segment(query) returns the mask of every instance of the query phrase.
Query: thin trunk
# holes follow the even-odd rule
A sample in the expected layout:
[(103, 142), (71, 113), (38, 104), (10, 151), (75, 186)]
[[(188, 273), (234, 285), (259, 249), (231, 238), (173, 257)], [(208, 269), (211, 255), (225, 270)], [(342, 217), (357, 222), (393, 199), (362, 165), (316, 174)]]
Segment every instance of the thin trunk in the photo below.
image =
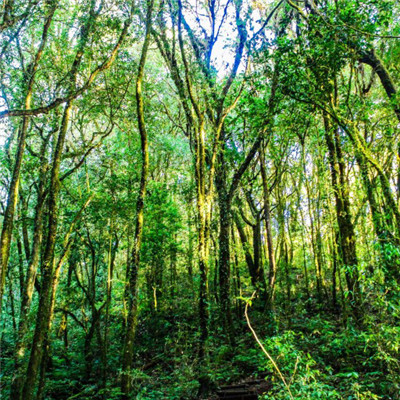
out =
[[(231, 310), (230, 293), (230, 243), (231, 209), (231, 202), (228, 196), (227, 177), (226, 165), (224, 155), (224, 147), (220, 153), (217, 168), (217, 172), (215, 180), (218, 195), (219, 213), (219, 236), (218, 240), (219, 246), (219, 296), (221, 308), (221, 312), (222, 320), (229, 336), (231, 344), (234, 342)], [(221, 140), (225, 141), (225, 132), (223, 131), (221, 135)]]
[(281, 192), (282, 188), (278, 188), (277, 194), (278, 192), (277, 201), (278, 201), (277, 208), (277, 214), (279, 229), (279, 246), (280, 250), (279, 253), (279, 261), (280, 267), (283, 271), (285, 275), (286, 284), (286, 288), (287, 304), (289, 310), (291, 301), (291, 284), (289, 266), (289, 259), (287, 241), (286, 232), (285, 211), (286, 205), (282, 197)]
[(361, 309), (360, 290), (358, 272), (358, 261), (356, 253), (356, 241), (354, 227), (352, 222), (348, 186), (338, 130), (330, 125), (327, 116), (324, 116), (325, 130), (325, 138), (329, 153), (329, 158), (332, 184), (335, 196), (336, 212), (337, 224), (338, 222), (339, 249), (342, 263), (350, 296), (350, 302), (355, 315), (360, 315)]
[(123, 373), (121, 377), (121, 389), (126, 399), (131, 391), (131, 382), (130, 373), (134, 350), (134, 340), (136, 332), (138, 303), (138, 298), (137, 293), (138, 287), (137, 283), (140, 260), (140, 253), (143, 228), (144, 208), (149, 162), (148, 146), (144, 112), (144, 102), (142, 92), (142, 85), (147, 54), (150, 42), (151, 19), (153, 10), (154, 0), (148, 0), (147, 4), (146, 25), (146, 32), (141, 54), (136, 81), (136, 91), (137, 115), (139, 130), (141, 141), (141, 149), (142, 161), (140, 187), (136, 207), (137, 211), (135, 233), (131, 259), (127, 267), (127, 280), (126, 285), (128, 286), (126, 291), (128, 312), (126, 329), (122, 359), (122, 367)]
[(188, 265), (188, 271), (189, 279), (191, 287), (193, 287), (193, 247), (192, 226), (192, 204), (191, 199), (188, 203), (188, 261), (187, 259)]
[(253, 235), (253, 248), (254, 266), (257, 285), (258, 287), (262, 286), (263, 275), (261, 265), (261, 222), (258, 214), (255, 219), (255, 223), (252, 227)]
[(302, 208), (300, 208), (301, 218), (303, 227), (302, 232), (302, 243), (303, 263), (303, 267), (305, 279), (306, 288), (306, 293), (307, 299), (310, 299), (310, 294), (309, 281), (307, 263), (306, 241), (305, 236), (305, 221), (304, 214)]
[(47, 369), (50, 359), (50, 337), (52, 324), (53, 320), (57, 289), (59, 281), (61, 268), (65, 260), (68, 255), (70, 247), (72, 243), (71, 241), (64, 250), (63, 254), (57, 264), (54, 271), (52, 283), (50, 304), (49, 317), (47, 322), (46, 333), (44, 342), (43, 347), (43, 353), (41, 361), (39, 382), (36, 396), (36, 400), (43, 400), (45, 393), (46, 373)]
[[(8, 195), (6, 208), (4, 215), (2, 230), (0, 240), (0, 316), (1, 314), (1, 307), (7, 267), (9, 258), (15, 212), (18, 199), (18, 195), (20, 182), (21, 167), (25, 149), (29, 125), (29, 117), (24, 115), (19, 132), (17, 142), (17, 151), (11, 180)], [(54, 5), (50, 8), (45, 22), (39, 47), (34, 59), (30, 65), (26, 77), (28, 82), (24, 102), (25, 111), (31, 109), (31, 103), (35, 78), (39, 63), (47, 40), (48, 32), (53, 16), (58, 3), (54, 3)]]
[(115, 261), (118, 245), (118, 239), (115, 234), (115, 243), (113, 246), (113, 239), (114, 235), (113, 228), (113, 223), (111, 220), (110, 227), (109, 240), (108, 257), (107, 274), (106, 297), (105, 315), (104, 340), (104, 358), (105, 362), (102, 366), (103, 373), (102, 374), (103, 383), (103, 387), (106, 387), (107, 376), (108, 366), (108, 348), (109, 346), (108, 339), (109, 317), (112, 298), (112, 288), (114, 272), (114, 267)]
[(240, 220), (238, 215), (234, 212), (234, 219), (239, 235), (242, 245), (243, 250), (245, 254), (245, 258), (248, 268), (252, 283), (253, 286), (256, 287), (257, 278), (256, 276), (254, 263), (253, 258), (250, 251), (250, 245), (245, 231)]
[(321, 284), (321, 288), (326, 298), (328, 295), (326, 288), (324, 276), (323, 265), (325, 265), (324, 258), (324, 253), (322, 237), (321, 226), (321, 193), (320, 178), (319, 180), (320, 175), (320, 171), (317, 165), (317, 184), (318, 192), (316, 204), (316, 245), (318, 265), (318, 274), (320, 278)]
[(305, 155), (305, 148), (304, 150), (305, 143), (302, 143), (302, 157), (303, 171), (305, 179), (305, 184), (307, 196), (308, 210), (310, 220), (311, 232), (311, 245), (313, 256), (314, 264), (316, 272), (317, 293), (319, 301), (322, 301), (322, 285), (320, 273), (320, 267), (318, 264), (317, 249), (315, 239), (315, 230), (314, 219), (312, 211), (311, 202), (311, 191), (309, 182), (307, 178), (306, 164)]
[(29, 324), (28, 315), (31, 305), (41, 247), (43, 232), (44, 194), (47, 165), (46, 155), (47, 140), (42, 142), (41, 153), (40, 151), (41, 163), (39, 173), (39, 182), (37, 192), (37, 200), (35, 210), (34, 229), (32, 247), (30, 254), (31, 257), (28, 266), (21, 303), (17, 342), (14, 355), (14, 373), (11, 386), (10, 397), (11, 400), (20, 400), (25, 370), (23, 362), (25, 355), (27, 345), (26, 336)]
[(14, 333), (16, 334), (17, 332), (16, 316), (15, 309), (14, 297), (13, 288), (13, 280), (8, 271), (8, 279), (10, 284), (9, 287), (9, 293), (10, 305), (12, 324)]
[(24, 246), (25, 258), (28, 262), (30, 259), (30, 254), (29, 239), (27, 223), (28, 213), (28, 204), (25, 198), (24, 198), (21, 193), (20, 198), (20, 206), (21, 204), (20, 214), (21, 219), (22, 237)]
[(334, 310), (338, 310), (337, 295), (337, 266), (338, 262), (337, 251), (337, 246), (336, 241), (333, 237), (331, 241), (332, 253), (332, 262), (333, 266), (332, 271), (332, 305)]
[(266, 170), (265, 155), (265, 147), (264, 145), (260, 152), (260, 167), (262, 180), (263, 190), (264, 214), (264, 219), (266, 235), (266, 239), (268, 254), (269, 271), (268, 274), (268, 289), (267, 306), (269, 309), (273, 308), (273, 304), (274, 300), (275, 292), (276, 275), (277, 271), (274, 253), (273, 241), (271, 223), (270, 195)]
[[(175, 233), (173, 237), (174, 243), (174, 244), (171, 250), (170, 259), (170, 273), (171, 277), (170, 288), (170, 293), (171, 299), (174, 299), (176, 294), (177, 274), (177, 250), (176, 243), (177, 239)], [(156, 283), (157, 292), (157, 296), (159, 299), (161, 295), (162, 285), (161, 287), (162, 281), (163, 280), (159, 279)], [(160, 273), (162, 272), (161, 270), (157, 277), (160, 277)]]
[(234, 285), (235, 304), (236, 306), (236, 314), (239, 319), (240, 315), (240, 302), (239, 297), (241, 293), (240, 275), (239, 270), (239, 264), (237, 252), (237, 248), (238, 246), (235, 233), (233, 224), (231, 224), (231, 235), (233, 243), (234, 273), (233, 279)]
[(43, 258), (41, 287), (38, 310), (35, 329), (27, 372), (23, 392), (23, 400), (32, 400), (39, 367), (42, 358), (44, 345), (47, 336), (51, 312), (52, 303), (51, 298), (54, 273), (54, 252), (56, 240), (58, 223), (58, 200), (60, 188), (59, 176), (61, 159), (71, 111), (72, 107), (72, 103), (68, 102), (65, 107), (63, 119), (54, 153), (49, 192), (49, 196), (48, 207), (49, 211), (47, 240)]
[(196, 141), (196, 164), (195, 168), (196, 172), (197, 200), (198, 222), (198, 251), (200, 276), (199, 299), (200, 332), (199, 355), (200, 359), (204, 359), (206, 351), (206, 343), (208, 336), (208, 320), (209, 316), (208, 307), (208, 250), (207, 227), (207, 207), (206, 203), (205, 176), (205, 169), (206, 162), (205, 158), (204, 127), (204, 122), (201, 122), (198, 131), (194, 133), (197, 136)]
[(18, 230), (17, 232), (16, 239), (17, 244), (18, 262), (18, 273), (21, 299), (24, 291), (24, 274), (23, 270), (24, 262), (22, 251), (22, 246)]

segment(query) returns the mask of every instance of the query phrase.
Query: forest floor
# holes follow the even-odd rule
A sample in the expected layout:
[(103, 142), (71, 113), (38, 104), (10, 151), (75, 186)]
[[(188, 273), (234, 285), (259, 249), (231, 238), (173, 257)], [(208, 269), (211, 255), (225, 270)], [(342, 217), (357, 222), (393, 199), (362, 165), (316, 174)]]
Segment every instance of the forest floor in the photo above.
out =
[[(181, 300), (174, 310), (162, 309), (156, 313), (144, 310), (140, 319), (136, 340), (137, 352), (135, 356), (136, 364), (132, 373), (134, 392), (132, 400), (183, 400), (198, 399), (200, 376), (206, 376), (207, 392), (201, 400), (229, 399), (234, 400), (251, 400), (257, 394), (259, 399), (280, 400), (343, 400), (395, 400), (400, 398), (397, 350), (400, 344), (400, 329), (391, 321), (380, 320), (379, 315), (366, 320), (361, 328), (350, 318), (321, 306), (313, 299), (304, 306), (300, 303), (294, 304), (293, 309), (280, 309), (272, 316), (267, 316), (263, 310), (254, 306), (248, 311), (251, 323), (265, 349), (276, 363), (292, 393), (292, 399), (275, 368), (262, 351), (247, 326), (242, 308), (238, 309), (234, 321), (235, 344), (232, 348), (215, 312), (211, 314), (207, 361), (203, 366), (197, 356), (198, 337), (196, 317), (187, 303)], [(120, 337), (110, 337), (109, 373), (106, 386), (102, 388), (98, 378), (101, 374), (99, 353), (94, 351), (92, 355), (90, 376), (85, 376), (85, 366), (80, 349), (72, 341), (67, 355), (61, 342), (55, 340), (52, 348), (51, 361), (48, 368), (47, 400), (108, 400), (119, 399), (119, 355)], [(3, 369), (11, 368), (12, 355), (4, 352)]]

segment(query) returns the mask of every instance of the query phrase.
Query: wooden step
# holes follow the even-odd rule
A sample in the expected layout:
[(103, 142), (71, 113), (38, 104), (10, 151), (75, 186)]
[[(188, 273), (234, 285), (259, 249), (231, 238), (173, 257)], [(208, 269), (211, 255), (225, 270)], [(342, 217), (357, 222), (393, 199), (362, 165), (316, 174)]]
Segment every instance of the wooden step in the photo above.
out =
[(219, 398), (219, 399), (240, 400), (257, 400), (258, 397), (256, 393), (248, 388), (247, 387), (243, 387), (243, 385), (239, 385), (237, 386), (231, 386), (228, 388), (222, 388), (216, 392)]
[(247, 388), (249, 386), (247, 382), (244, 382), (240, 384), (225, 385), (219, 388), (221, 389), (218, 390), (222, 391), (232, 389)]
[(244, 382), (244, 385), (249, 386), (259, 385), (264, 383), (266, 382), (265, 379), (253, 379), (255, 380), (251, 380)]
[(231, 400), (257, 400), (259, 395), (263, 394), (270, 389), (271, 385), (265, 378), (269, 377), (272, 374), (268, 372), (260, 372), (257, 377), (251, 377), (250, 379), (240, 383), (222, 386), (217, 392), (218, 399)]
[(239, 394), (235, 394), (224, 396), (219, 396), (218, 398), (222, 400), (222, 399), (227, 400), (258, 400), (258, 395), (254, 393), (246, 392), (248, 393)]
[(233, 388), (226, 389), (224, 388), (217, 391), (217, 394), (220, 395), (224, 395), (239, 394), (243, 394), (252, 393), (246, 388), (237, 388), (231, 387)]

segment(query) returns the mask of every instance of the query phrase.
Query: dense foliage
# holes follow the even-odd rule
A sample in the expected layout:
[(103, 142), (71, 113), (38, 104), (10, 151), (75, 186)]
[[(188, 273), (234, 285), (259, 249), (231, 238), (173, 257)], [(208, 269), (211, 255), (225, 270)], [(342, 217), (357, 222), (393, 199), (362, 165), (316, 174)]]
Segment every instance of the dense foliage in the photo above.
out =
[(263, 375), (269, 383), (264, 399), (400, 399), (400, 94), (400, 5), (394, 0), (206, 0), (4, 0), (0, 7), (0, 196), (2, 228), (0, 246), (0, 397), (14, 400), (75, 399), (214, 399), (219, 386)]

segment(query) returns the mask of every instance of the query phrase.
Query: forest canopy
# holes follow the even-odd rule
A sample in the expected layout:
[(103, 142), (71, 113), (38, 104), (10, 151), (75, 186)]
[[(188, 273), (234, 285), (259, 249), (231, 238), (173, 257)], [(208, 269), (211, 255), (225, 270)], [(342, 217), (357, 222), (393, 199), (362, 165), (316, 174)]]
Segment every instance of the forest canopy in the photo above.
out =
[(338, 399), (355, 400), (400, 399), (400, 47), (400, 4), (393, 0), (6, 0), (0, 6), (0, 314), (0, 398), (14, 400), (155, 399), (271, 399), (275, 400)]

